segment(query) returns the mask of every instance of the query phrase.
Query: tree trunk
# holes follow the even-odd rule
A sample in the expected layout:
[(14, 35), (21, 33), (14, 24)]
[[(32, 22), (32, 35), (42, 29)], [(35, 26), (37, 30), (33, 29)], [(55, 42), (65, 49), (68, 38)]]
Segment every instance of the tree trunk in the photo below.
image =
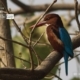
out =
[[(2, 41), (4, 40), (0, 39), (0, 48), (4, 48), (0, 50), (0, 61), (1, 59), (0, 66), (3, 67), (15, 67), (15, 63), (13, 55), (13, 49), (12, 42)], [(5, 14), (3, 14), (3, 11), (5, 11), (3, 8), (4, 8), (3, 5), (1, 9), (2, 9), (4, 10), (0, 10), (2, 11), (0, 14), (0, 36), (1, 36), (7, 39), (11, 39), (11, 35), (10, 30), (9, 20), (8, 20), (5, 18), (4, 17)], [(7, 8), (7, 2), (6, 1), (8, 0), (2, 0), (2, 1)], [(2, 5), (1, 2), (0, 5)]]

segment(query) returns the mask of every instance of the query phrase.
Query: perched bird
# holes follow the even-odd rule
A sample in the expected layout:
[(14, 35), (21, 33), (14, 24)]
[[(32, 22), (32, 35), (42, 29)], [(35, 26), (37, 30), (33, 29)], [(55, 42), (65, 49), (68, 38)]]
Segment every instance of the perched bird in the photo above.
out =
[[(47, 32), (47, 36), (50, 43), (54, 49), (55, 50), (59, 52), (59, 53), (63, 53), (65, 63), (65, 67), (66, 75), (68, 75), (68, 59), (69, 57), (73, 58), (73, 52), (71, 40), (69, 35), (66, 29), (65, 29), (61, 19), (59, 15), (55, 14), (47, 14), (44, 18), (44, 20), (43, 21), (38, 23), (35, 27), (40, 27), (42, 25), (47, 24), (48, 25), (46, 30)], [(33, 25), (32, 28), (34, 27)]]

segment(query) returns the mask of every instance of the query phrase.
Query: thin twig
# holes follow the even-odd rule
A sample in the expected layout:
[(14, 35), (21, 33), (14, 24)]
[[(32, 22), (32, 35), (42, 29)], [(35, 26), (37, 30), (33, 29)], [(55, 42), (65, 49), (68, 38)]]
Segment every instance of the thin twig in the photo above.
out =
[[(26, 37), (22, 32), (18, 25), (17, 24), (14, 19), (12, 20), (15, 25), (15, 26), (20, 33), (26, 43), (28, 44), (27, 38)], [(30, 54), (31, 66), (32, 71), (34, 68), (34, 67), (33, 63), (34, 65), (32, 53), (31, 44), (29, 47)], [(1, 0), (2, 5), (3, 5), (5, 10), (9, 13), (10, 13), (3, 3)]]
[[(24, 46), (25, 47), (27, 46), (23, 44), (18, 42), (7, 39), (0, 37), (0, 38), (4, 40), (11, 41), (18, 44)], [(13, 56), (16, 58), (24, 61), (32, 64), (32, 63), (27, 61), (27, 60), (22, 59), (16, 56), (12, 55)], [(0, 46), (4, 49), (5, 51), (4, 47)], [(6, 51), (9, 53), (7, 50)], [(32, 59), (32, 58), (31, 57), (31, 59)]]
[(78, 17), (78, 1), (77, 0), (73, 0), (75, 1), (75, 15), (76, 21), (80, 32), (80, 25)]
[[(30, 64), (32, 63), (26, 60), (16, 56), (12, 54), (13, 57), (21, 60)], [(1, 46), (3, 50), (5, 50), (8, 54), (9, 52), (2, 46)], [(37, 66), (35, 63), (34, 66)], [(1, 59), (0, 58), (0, 60), (1, 60)]]
[(74, 52), (80, 52), (80, 50), (74, 50)]
[(79, 35), (76, 33), (68, 33), (71, 35)]
[[(61, 68), (58, 69), (59, 73), (59, 76), (60, 78)], [(60, 80), (59, 78), (58, 80)]]
[(62, 80), (59, 76), (55, 75), (54, 76), (56, 77), (60, 80)]
[(36, 52), (32, 46), (32, 49), (37, 59), (38, 63), (39, 66), (42, 60), (38, 54)]
[[(13, 18), (12, 20), (15, 25), (15, 26), (20, 33), (26, 43), (28, 44), (26, 36), (23, 34), (21, 30)], [(4, 7), (4, 8), (6, 11), (6, 12), (10, 14), (10, 13), (6, 7), (5, 7), (4, 3), (0, 0), (0, 1)]]
[(30, 56), (31, 68), (32, 72), (34, 69), (34, 62), (32, 52), (32, 50), (31, 45), (29, 48)]
[(1, 39), (5, 41), (9, 41), (15, 43), (24, 47), (29, 48), (28, 46), (24, 44), (14, 40), (4, 38), (0, 36), (0, 40)]
[[(15, 56), (13, 57), (20, 60), (21, 60), (30, 64), (32, 63), (28, 61), (19, 57)], [(38, 66), (36, 64), (33, 65)]]
[(52, 2), (53, 3), (49, 5), (49, 6), (43, 14), (44, 15), (41, 15), (39, 19), (37, 21), (32, 29), (31, 33), (30, 34), (30, 39), (29, 40), (31, 44), (31, 42), (32, 34), (36, 26), (45, 15), (55, 2), (57, 2), (57, 0), (55, 0)]
[[(14, 55), (13, 54), (14, 58), (21, 60), (30, 64), (32, 63), (26, 60), (21, 58), (22, 57), (18, 57)], [(59, 79), (60, 80), (62, 80), (60, 77), (50, 72), (50, 74), (54, 75), (51, 77), (55, 77)], [(34, 66), (37, 66), (37, 64), (34, 64)], [(6, 64), (5, 67), (7, 67)], [(47, 78), (47, 77), (46, 76), (46, 78)]]
[[(12, 54), (13, 57), (23, 61), (28, 63), (31, 64), (31, 62), (29, 62), (29, 61), (16, 56)], [(5, 48), (4, 50), (9, 53)], [(35, 63), (34, 66), (37, 66)]]
[(39, 19), (38, 19), (36, 23), (32, 29), (31, 34), (32, 34), (36, 26), (39, 22), (45, 15), (49, 10), (52, 6), (53, 4), (57, 2), (57, 0), (54, 0), (45, 11), (43, 14), (44, 15), (41, 15)]
[[(32, 38), (32, 34), (35, 28), (36, 27), (32, 28), (30, 35), (29, 42), (30, 50), (29, 48), (30, 53), (31, 57), (30, 55), (32, 65), (31, 63), (32, 68), (31, 66), (32, 69), (32, 71), (34, 67), (33, 62), (32, 50), (31, 46)], [(38, 19), (35, 25), (35, 27), (44, 16), (52, 6), (57, 0), (54, 0), (52, 4), (50, 4), (50, 5), (46, 10), (42, 16)]]
[[(16, 58), (28, 63), (30, 64), (32, 63), (28, 61), (19, 57), (15, 56), (13, 57)], [(52, 73), (51, 72), (52, 75), (60, 80), (62, 80), (60, 77)], [(37, 64), (34, 64), (34, 66), (37, 66)]]
[[(9, 41), (22, 46), (28, 48), (30, 47), (20, 42), (13, 40), (4, 38), (0, 36), (0, 39), (7, 41)], [(38, 41), (38, 43), (37, 41), (38, 45), (47, 46), (45, 45), (51, 46), (47, 43), (43, 43)], [(35, 41), (31, 41), (35, 44), (37, 42)], [(34, 47), (34, 46), (33, 45), (33, 47)]]
[[(6, 41), (10, 41), (14, 43), (18, 44), (24, 47), (29, 48), (28, 46), (19, 42), (12, 40), (4, 38), (0, 36), (0, 38)], [(41, 60), (41, 59), (38, 55), (33, 48), (32, 49), (34, 53), (37, 58), (37, 61), (39, 58), (38, 64), (40, 64)], [(37, 42), (38, 44), (38, 41)], [(36, 43), (36, 42), (35, 41), (35, 43)], [(46, 45), (46, 44), (45, 43), (45, 45)], [(2, 49), (3, 49), (3, 48), (2, 47)]]
[[(37, 45), (46, 46), (46, 45), (49, 46), (51, 45), (48, 43), (46, 43), (38, 41), (37, 44)], [(32, 41), (33, 45), (36, 41)]]
[[(58, 78), (58, 80), (62, 80), (59, 76), (55, 75), (51, 75), (53, 76), (46, 76), (45, 79), (51, 80), (55, 77)], [(56, 77), (56, 76), (57, 76), (58, 77)]]
[(63, 80), (58, 76), (56, 75), (51, 72), (50, 73), (51, 76), (47, 76), (44, 78), (48, 78), (46, 79), (50, 78), (50, 80), (55, 77), (59, 79), (59, 80)]
[[(60, 63), (55, 65), (56, 66), (54, 67), (59, 66), (65, 63), (64, 61)], [(80, 54), (78, 54), (74, 56), (74, 58), (71, 58), (67, 61), (70, 61), (71, 60), (80, 55)]]
[[(0, 36), (0, 40), (1, 39), (5, 41), (9, 41), (22, 46), (28, 48), (29, 48), (29, 46), (17, 41), (9, 39), (4, 38)], [(46, 46), (46, 45), (50, 46), (48, 43), (44, 43), (37, 41), (38, 45)], [(35, 44), (37, 42), (35, 41), (31, 41)], [(33, 47), (34, 47), (34, 46), (33, 45)]]
[(44, 34), (46, 32), (43, 32), (38, 39), (33, 45), (33, 47), (38, 43)]
[(33, 47), (38, 43), (44, 34), (43, 32), (40, 37), (38, 39), (33, 45), (32, 49), (36, 56), (38, 62), (38, 66), (40, 64), (42, 60), (41, 59), (39, 56), (35, 51)]

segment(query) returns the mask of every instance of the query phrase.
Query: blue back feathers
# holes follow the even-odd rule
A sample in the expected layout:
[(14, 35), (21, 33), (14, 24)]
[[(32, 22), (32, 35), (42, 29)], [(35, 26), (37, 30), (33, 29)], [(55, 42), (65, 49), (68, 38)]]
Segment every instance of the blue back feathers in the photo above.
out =
[(71, 57), (73, 57), (73, 50), (72, 46), (71, 39), (66, 29), (62, 27), (59, 28), (60, 38), (62, 42), (63, 42), (66, 53)]
[(69, 56), (72, 57), (73, 57), (73, 52), (71, 40), (69, 35), (67, 31), (64, 27), (59, 27), (59, 30), (60, 38), (64, 45), (64, 49), (63, 54), (64, 55), (65, 67), (66, 75), (68, 75), (68, 60)]

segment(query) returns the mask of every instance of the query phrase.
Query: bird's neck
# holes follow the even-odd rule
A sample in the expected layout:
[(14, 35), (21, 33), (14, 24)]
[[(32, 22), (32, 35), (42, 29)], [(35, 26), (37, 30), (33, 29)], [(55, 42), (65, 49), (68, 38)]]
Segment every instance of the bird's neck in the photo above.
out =
[(47, 30), (46, 28), (47, 34), (48, 36), (52, 36), (53, 34), (52, 35), (53, 32), (52, 27), (53, 29), (52, 25), (47, 26)]
[(58, 26), (56, 25), (49, 25), (47, 28), (47, 35), (51, 37), (54, 35), (56, 35), (57, 38), (60, 38)]

